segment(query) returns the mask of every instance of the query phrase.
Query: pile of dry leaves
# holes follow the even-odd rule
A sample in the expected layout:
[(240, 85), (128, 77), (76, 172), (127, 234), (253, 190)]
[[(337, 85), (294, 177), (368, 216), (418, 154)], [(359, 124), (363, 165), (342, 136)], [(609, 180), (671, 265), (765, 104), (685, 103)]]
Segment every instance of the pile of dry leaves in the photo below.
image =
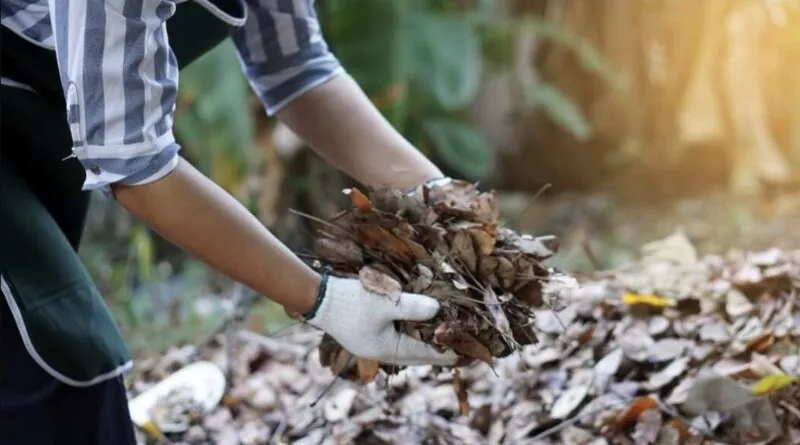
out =
[[(185, 417), (186, 429), (169, 437), (174, 443), (231, 445), (280, 444), (403, 444), (627, 444), (660, 445), (712, 443), (729, 444), (760, 443), (800, 443), (800, 301), (796, 300), (800, 270), (800, 251), (732, 252), (728, 255), (699, 257), (688, 239), (678, 234), (643, 247), (640, 261), (621, 269), (601, 272), (581, 279), (581, 288), (562, 301), (557, 311), (535, 302), (531, 330), (537, 340), (508, 355), (494, 344), (512, 344), (505, 336), (495, 337), (492, 330), (503, 324), (488, 304), (447, 312), (437, 323), (463, 323), (458, 327), (490, 350), (492, 365), (479, 361), (455, 371), (416, 366), (394, 373), (379, 373), (367, 383), (338, 378), (322, 361), (321, 333), (301, 326), (270, 339), (244, 330), (226, 341), (221, 337), (201, 351), (191, 345), (169, 351), (164, 357), (140, 362), (130, 383), (134, 395), (200, 356), (231, 370), (230, 389), (220, 405), (208, 414)], [(475, 267), (460, 262), (456, 274), (427, 262), (443, 296), (462, 295), (468, 290), (477, 299), (484, 296), (491, 275), (475, 275)], [(400, 255), (389, 268), (384, 260), (368, 268), (391, 276), (405, 289), (412, 289), (420, 274)], [(335, 266), (338, 272), (363, 273), (366, 254), (362, 247), (362, 256)], [(517, 285), (504, 285), (494, 269), (503, 290), (499, 302), (520, 301)], [(436, 345), (436, 327), (403, 328)], [(462, 277), (466, 284), (452, 287), (441, 276)], [(353, 202), (378, 207), (377, 200), (359, 196)], [(474, 252), (489, 255), (469, 233)], [(396, 233), (382, 223), (373, 225), (400, 238), (403, 228)], [(445, 255), (452, 259), (452, 239), (445, 239)], [(424, 247), (427, 255), (434, 251), (427, 242), (408, 236)], [(399, 252), (380, 243), (376, 250)], [(359, 222), (350, 220), (343, 227), (357, 227)], [(377, 240), (389, 242), (382, 230)], [(514, 321), (513, 311), (503, 314)], [(520, 334), (510, 336), (519, 344)], [(535, 280), (535, 273), (522, 279)]]
[[(479, 360), (491, 365), (495, 357), (505, 357), (523, 345), (536, 343), (532, 328), (534, 309), (550, 304), (571, 289), (569, 277), (546, 268), (542, 262), (553, 255), (557, 248), (556, 238), (549, 236), (535, 238), (498, 225), (498, 208), (494, 192), (480, 192), (474, 184), (464, 181), (453, 181), (446, 184), (423, 186), (414, 193), (402, 192), (396, 189), (381, 189), (365, 195), (357, 189), (346, 190), (354, 207), (323, 223), (315, 243), (317, 262), (339, 276), (358, 277), (365, 288), (375, 292), (382, 298), (397, 298), (401, 292), (421, 293), (438, 299), (443, 307), (433, 320), (422, 322), (398, 322), (397, 329), (442, 350), (453, 349), (467, 360)], [(344, 378), (357, 378), (365, 383), (372, 381), (381, 368), (391, 374), (402, 369), (353, 357), (327, 335), (320, 346), (322, 363)]]

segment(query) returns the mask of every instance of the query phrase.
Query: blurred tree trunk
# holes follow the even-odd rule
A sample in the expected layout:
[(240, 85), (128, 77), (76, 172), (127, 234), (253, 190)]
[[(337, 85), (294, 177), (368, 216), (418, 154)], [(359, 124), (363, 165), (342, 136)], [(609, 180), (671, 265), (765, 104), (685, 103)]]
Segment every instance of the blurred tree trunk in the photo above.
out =
[(758, 192), (760, 183), (782, 183), (787, 181), (791, 173), (787, 162), (776, 142), (769, 125), (766, 104), (764, 103), (762, 66), (760, 57), (754, 61), (753, 56), (760, 53), (769, 18), (763, 3), (739, 2), (728, 16), (727, 24), (729, 48), (726, 60), (725, 85), (731, 112), (731, 119), (736, 142), (735, 149), (736, 154), (732, 180), (734, 191), (741, 194), (753, 194)]
[[(800, 93), (777, 95), (771, 78), (795, 74), (785, 59), (797, 49), (785, 31), (777, 38), (774, 14), (763, 0), (653, 1), (649, 2), (573, 0), (517, 0), (517, 11), (556, 21), (591, 44), (628, 81), (626, 90), (615, 90), (597, 76), (583, 68), (574, 49), (555, 41), (537, 42), (529, 69), (539, 78), (561, 90), (590, 118), (594, 135), (589, 141), (578, 141), (539, 110), (527, 111), (519, 125), (523, 132), (521, 149), (501, 156), (501, 167), (496, 176), (498, 185), (533, 191), (550, 182), (557, 190), (605, 187), (624, 191), (645, 192), (648, 198), (655, 196), (671, 197), (708, 191), (709, 187), (732, 185), (735, 193), (757, 192), (761, 183), (785, 183), (792, 176), (784, 151), (800, 144), (799, 132), (790, 124), (800, 120), (795, 99)], [(772, 64), (770, 74), (766, 74), (769, 50), (785, 60), (782, 65)], [(781, 91), (797, 92), (798, 87), (783, 87)], [(784, 124), (776, 127), (776, 119)]]

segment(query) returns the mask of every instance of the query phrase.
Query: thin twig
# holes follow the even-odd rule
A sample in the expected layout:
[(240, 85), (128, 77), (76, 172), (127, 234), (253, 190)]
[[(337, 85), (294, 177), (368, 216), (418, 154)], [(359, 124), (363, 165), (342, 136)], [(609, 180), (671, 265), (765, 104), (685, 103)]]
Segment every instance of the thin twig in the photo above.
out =
[[(266, 443), (271, 443), (275, 438), (275, 444), (278, 444), (285, 431), (288, 424), (289, 412), (280, 396), (276, 397), (276, 404), (283, 414), (281, 420), (276, 428), (272, 430), (272, 431), (267, 439)], [(280, 394), (277, 388), (271, 382), (265, 381), (263, 383), (271, 388), (276, 395)]]
[(240, 339), (254, 343), (264, 347), (265, 349), (275, 351), (282, 350), (286, 351), (295, 356), (299, 356), (303, 354), (307, 348), (301, 346), (275, 340), (275, 339), (246, 330), (239, 330), (236, 334)]
[(318, 223), (325, 225), (326, 227), (330, 227), (334, 228), (339, 231), (346, 233), (348, 235), (353, 236), (349, 231), (330, 222), (326, 221), (322, 219), (306, 213), (293, 209), (289, 209), (289, 212), (294, 214), (298, 216), (306, 218)]
[(789, 403), (783, 400), (779, 402), (780, 407), (781, 406), (789, 412), (799, 419), (800, 419), (800, 409), (790, 405)]
[(621, 401), (616, 401), (607, 403), (592, 410), (578, 414), (569, 419), (565, 420), (558, 424), (538, 434), (531, 438), (531, 442), (535, 442), (553, 435), (574, 424), (592, 415), (597, 414), (612, 406), (626, 403), (630, 400), (623, 400)]
[(584, 236), (581, 242), (581, 246), (584, 252), (592, 265), (596, 272), (597, 271), (603, 270), (603, 264), (595, 254), (589, 242), (589, 238)]
[(352, 365), (354, 360), (354, 355), (350, 354), (345, 364), (339, 372), (335, 377), (320, 393), (317, 397), (309, 406), (314, 408), (324, 397), (335, 385), (339, 380), (344, 372)]
[(529, 210), (532, 205), (545, 191), (549, 189), (552, 185), (551, 183), (547, 183), (538, 190), (528, 201), (520, 212), (508, 221), (510, 226), (516, 226), (522, 216)]

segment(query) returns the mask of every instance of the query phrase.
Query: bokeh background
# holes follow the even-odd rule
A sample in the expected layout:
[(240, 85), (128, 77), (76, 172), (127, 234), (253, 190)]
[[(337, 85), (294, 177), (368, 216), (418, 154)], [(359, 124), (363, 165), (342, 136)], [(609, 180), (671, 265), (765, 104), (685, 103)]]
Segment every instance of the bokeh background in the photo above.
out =
[[(800, 245), (800, 80), (800, 0), (316, 0), (323, 31), (334, 53), (396, 127), (450, 175), (477, 181), (501, 194), (503, 221), (521, 231), (558, 234), (563, 246), (553, 264), (574, 271), (614, 267), (634, 258), (641, 243), (681, 230), (704, 252)], [(312, 233), (302, 213), (325, 217), (347, 206), (340, 191), (353, 182), (324, 162), (275, 119), (268, 119), (243, 77), (229, 41), (182, 72), (176, 130), (186, 158), (248, 206), (271, 229), (300, 255), (307, 251)], [(232, 305), (233, 283), (164, 241), (118, 207), (98, 196), (93, 204), (89, 229), (81, 254), (119, 320), (136, 354), (153, 354), (170, 345), (194, 339), (215, 329)], [(249, 330), (272, 333), (289, 323), (282, 311), (261, 298), (245, 320)]]

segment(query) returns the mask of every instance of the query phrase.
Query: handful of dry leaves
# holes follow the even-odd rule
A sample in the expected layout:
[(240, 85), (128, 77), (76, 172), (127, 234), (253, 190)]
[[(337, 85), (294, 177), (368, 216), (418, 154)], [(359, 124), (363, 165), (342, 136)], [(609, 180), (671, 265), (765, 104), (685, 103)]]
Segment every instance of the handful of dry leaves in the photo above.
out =
[[(463, 181), (454, 181), (448, 184), (422, 188), (421, 193), (408, 194), (396, 189), (380, 189), (365, 195), (357, 189), (346, 190), (354, 207), (330, 219), (319, 232), (314, 248), (320, 264), (339, 276), (358, 277), (366, 288), (389, 298), (396, 297), (403, 291), (424, 294), (439, 299), (442, 308), (434, 319), (424, 322), (398, 321), (396, 328), (441, 350), (452, 349), (465, 358), (464, 364), (476, 359), (491, 364), (494, 357), (506, 356), (522, 345), (534, 343), (533, 311), (575, 282), (542, 265), (542, 261), (554, 255), (558, 247), (556, 238), (523, 236), (498, 224), (498, 207), (493, 192), (480, 192), (474, 184)], [(381, 368), (390, 374), (399, 371), (396, 367), (353, 357), (327, 334), (319, 345), (322, 364), (344, 378), (370, 382)]]

